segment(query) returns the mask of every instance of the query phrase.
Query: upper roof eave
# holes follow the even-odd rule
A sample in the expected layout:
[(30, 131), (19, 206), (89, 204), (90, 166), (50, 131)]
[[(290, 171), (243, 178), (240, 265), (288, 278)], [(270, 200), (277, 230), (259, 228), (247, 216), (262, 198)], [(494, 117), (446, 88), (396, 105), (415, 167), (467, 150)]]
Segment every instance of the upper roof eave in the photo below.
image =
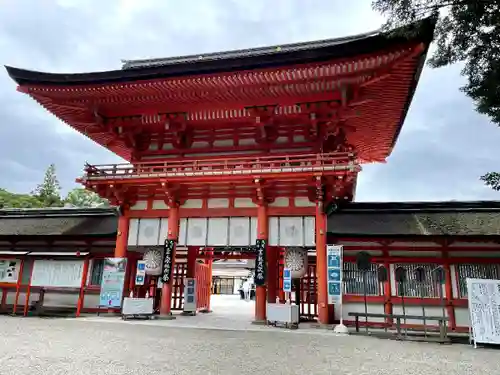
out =
[(64, 86), (122, 83), (142, 80), (219, 73), (235, 71), (261, 69), (297, 64), (318, 62), (373, 53), (393, 46), (411, 41), (424, 43), (427, 49), (432, 40), (436, 21), (435, 17), (430, 17), (405, 27), (387, 32), (369, 33), (355, 36), (318, 42), (302, 43), (282, 46), (279, 50), (275, 47), (257, 49), (247, 50), (247, 54), (237, 51), (208, 55), (208, 59), (196, 59), (192, 57), (165, 59), (166, 63), (110, 71), (86, 73), (49, 73), (33, 71), (6, 66), (9, 76), (21, 86), (33, 85)]

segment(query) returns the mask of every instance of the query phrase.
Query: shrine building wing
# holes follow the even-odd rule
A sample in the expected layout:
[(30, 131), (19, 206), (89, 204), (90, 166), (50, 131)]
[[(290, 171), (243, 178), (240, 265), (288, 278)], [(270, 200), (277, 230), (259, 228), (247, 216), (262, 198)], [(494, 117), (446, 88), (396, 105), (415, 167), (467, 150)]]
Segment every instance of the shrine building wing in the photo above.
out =
[(435, 19), (429, 18), (403, 29), (389, 32), (375, 32), (344, 38), (245, 50), (174, 58), (125, 61), (122, 69), (104, 72), (69, 74), (45, 73), (7, 67), (8, 74), (18, 83), (20, 91), (29, 95), (49, 111), (80, 132), (129, 161), (149, 160), (167, 155), (174, 157), (196, 157), (205, 153), (258, 152), (310, 153), (347, 151), (355, 153), (359, 163), (384, 161), (392, 151), (410, 104), (434, 31)]
[(494, 238), (500, 238), (500, 201), (476, 201), (468, 202), (447, 201), (441, 202), (354, 202), (347, 204), (338, 211), (328, 217), (328, 234), (335, 237), (357, 237), (361, 238), (374, 237), (385, 238), (396, 237), (400, 238), (409, 237), (443, 237), (457, 239), (461, 237)]

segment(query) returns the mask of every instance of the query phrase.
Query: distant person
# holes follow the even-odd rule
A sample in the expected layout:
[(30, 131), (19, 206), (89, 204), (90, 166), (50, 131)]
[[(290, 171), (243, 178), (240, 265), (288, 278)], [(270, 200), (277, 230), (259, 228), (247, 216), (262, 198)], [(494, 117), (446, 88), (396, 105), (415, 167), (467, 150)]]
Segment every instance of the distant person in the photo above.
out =
[(244, 295), (245, 300), (248, 301), (250, 300), (250, 290), (251, 286), (250, 283), (247, 278), (247, 280), (244, 281), (242, 287)]

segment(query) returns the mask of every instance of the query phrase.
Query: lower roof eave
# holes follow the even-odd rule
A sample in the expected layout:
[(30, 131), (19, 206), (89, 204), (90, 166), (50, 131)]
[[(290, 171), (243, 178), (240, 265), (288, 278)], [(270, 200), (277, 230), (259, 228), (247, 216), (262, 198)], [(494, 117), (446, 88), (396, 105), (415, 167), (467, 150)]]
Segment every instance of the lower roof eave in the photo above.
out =
[(478, 234), (464, 235), (442, 234), (377, 234), (355, 233), (340, 233), (327, 231), (327, 236), (331, 237), (347, 239), (363, 239), (384, 240), (391, 239), (396, 240), (400, 239), (422, 241), (427, 241), (435, 239), (445, 240), (446, 239), (451, 239), (469, 241), (485, 240), (490, 241), (500, 241), (500, 235), (494, 234)]

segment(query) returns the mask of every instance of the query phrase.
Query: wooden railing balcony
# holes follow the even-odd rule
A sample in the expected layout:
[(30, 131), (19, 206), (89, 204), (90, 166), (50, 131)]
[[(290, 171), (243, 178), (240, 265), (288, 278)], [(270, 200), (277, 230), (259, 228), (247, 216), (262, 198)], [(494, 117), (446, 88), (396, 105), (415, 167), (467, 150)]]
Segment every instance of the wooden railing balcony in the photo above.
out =
[(85, 174), (81, 180), (82, 183), (103, 180), (118, 180), (150, 178), (187, 179), (198, 177), (242, 177), (261, 176), (281, 174), (312, 174), (316, 173), (341, 174), (359, 171), (359, 167), (353, 154), (349, 153), (327, 153), (323, 154), (314, 154), (290, 156), (242, 157), (234, 157), (219, 159), (196, 160), (192, 159), (169, 161), (149, 161), (130, 164), (94, 165), (85, 165)]

